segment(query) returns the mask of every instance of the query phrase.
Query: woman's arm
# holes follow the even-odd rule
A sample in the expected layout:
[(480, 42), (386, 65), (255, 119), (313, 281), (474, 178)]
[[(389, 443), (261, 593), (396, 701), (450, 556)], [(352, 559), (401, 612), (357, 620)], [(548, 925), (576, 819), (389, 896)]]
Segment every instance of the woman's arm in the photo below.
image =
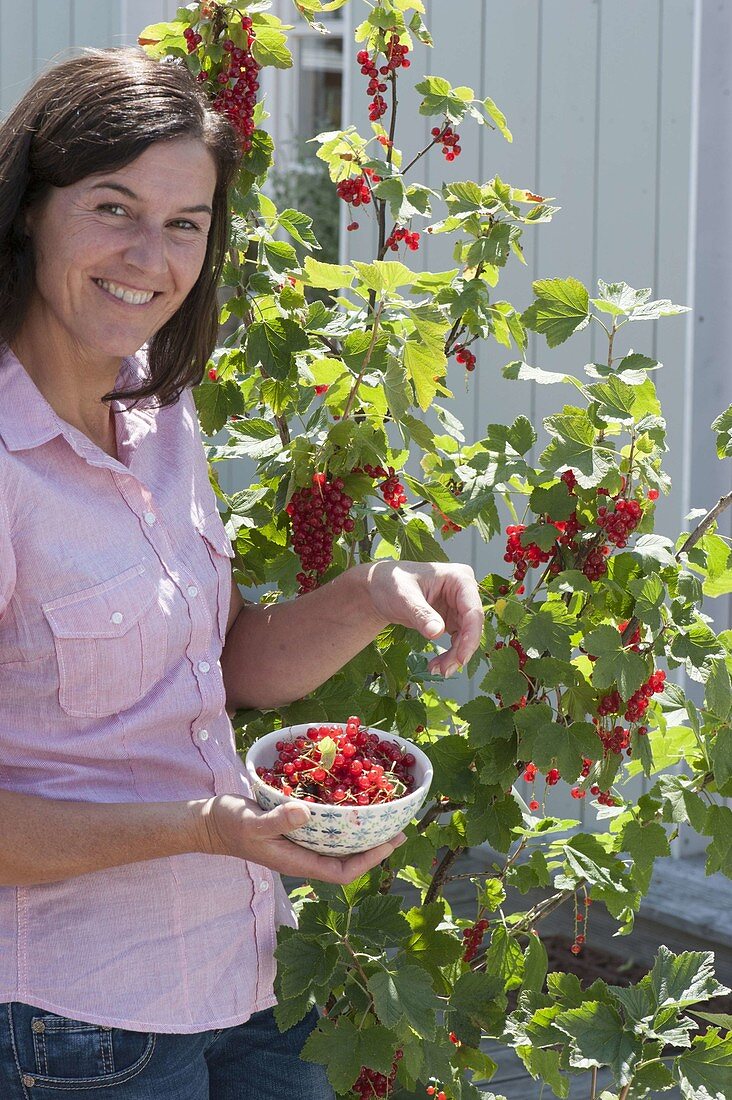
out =
[(436, 639), (447, 630), (453, 642), (447, 651), (431, 661), (430, 670), (448, 676), (468, 660), (480, 642), (484, 614), (472, 569), (462, 565), (383, 561), (351, 568), (326, 585), (295, 600), (268, 607), (245, 604), (236, 588), (232, 606), (233, 622), (228, 632), (221, 661), (227, 697), (227, 709), (275, 707), (299, 699), (325, 682), (376, 637), (391, 622), (417, 629), (426, 638)]
[(291, 842), (284, 834), (304, 824), (310, 815), (306, 806), (281, 805), (266, 813), (248, 797), (225, 794), (185, 802), (100, 803), (53, 800), (0, 789), (0, 886), (30, 886), (56, 882), (121, 865), (191, 853), (233, 856), (285, 874), (340, 884), (350, 883), (384, 860), (407, 838), (401, 833), (382, 845), (350, 857), (336, 858), (309, 851)]

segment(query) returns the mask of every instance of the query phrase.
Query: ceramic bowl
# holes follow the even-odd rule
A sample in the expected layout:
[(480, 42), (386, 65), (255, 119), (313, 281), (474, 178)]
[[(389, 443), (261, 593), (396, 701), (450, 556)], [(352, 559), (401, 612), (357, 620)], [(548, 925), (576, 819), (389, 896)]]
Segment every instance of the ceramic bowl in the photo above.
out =
[[(416, 785), (410, 793), (394, 801), (365, 806), (307, 803), (312, 817), (306, 825), (286, 834), (293, 842), (316, 852), (340, 857), (363, 852), (391, 839), (415, 817), (425, 801), (433, 776), (432, 765), (425, 753), (412, 743), (394, 734), (384, 734), (382, 730), (368, 729), (367, 733), (375, 733), (382, 739), (396, 742), (403, 751), (412, 753), (416, 759), (412, 771)], [(247, 754), (245, 764), (256, 800), (263, 809), (270, 810), (283, 803), (299, 801), (264, 782), (257, 773), (257, 767), (271, 767), (277, 755), (276, 743), (303, 737), (311, 726), (323, 724), (319, 722), (285, 727), (264, 736), (253, 744)]]

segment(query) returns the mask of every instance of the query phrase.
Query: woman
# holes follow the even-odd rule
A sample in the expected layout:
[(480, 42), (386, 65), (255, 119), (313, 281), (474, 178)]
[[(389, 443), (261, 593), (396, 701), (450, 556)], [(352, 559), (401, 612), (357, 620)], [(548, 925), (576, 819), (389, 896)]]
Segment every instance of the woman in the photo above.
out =
[(477, 649), (483, 618), (473, 574), (464, 566), (383, 563), (353, 568), (322, 589), (271, 609), (246, 605), (231, 579), (231, 551), (210, 486), (190, 386), (199, 382), (216, 338), (216, 286), (227, 243), (227, 189), (237, 168), (238, 146), (228, 123), (211, 109), (183, 66), (153, 61), (134, 50), (93, 51), (43, 74), (0, 129), (0, 828), (0, 1091), (4, 1100), (54, 1095), (131, 1100), (223, 1100), (291, 1095), (307, 1100), (332, 1096), (321, 1068), (297, 1058), (318, 1011), (281, 1036), (273, 1018), (276, 925), (294, 922), (279, 872), (346, 884), (388, 856), (404, 837), (344, 861), (307, 852), (283, 835), (308, 818), (306, 805), (262, 812), (254, 802), (235, 749), (227, 708), (275, 706), (299, 698), (323, 682), (390, 623), (403, 623), (434, 639), (448, 629), (452, 645), (431, 666), (448, 676)]

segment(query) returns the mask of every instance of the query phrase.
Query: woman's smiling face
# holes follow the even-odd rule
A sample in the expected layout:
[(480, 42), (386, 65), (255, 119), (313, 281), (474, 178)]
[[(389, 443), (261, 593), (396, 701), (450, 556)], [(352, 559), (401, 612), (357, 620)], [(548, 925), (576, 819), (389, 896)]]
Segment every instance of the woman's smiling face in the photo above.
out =
[(40, 205), (27, 213), (26, 225), (33, 242), (35, 262), (35, 290), (23, 328), (32, 328), (32, 337), (76, 358), (106, 363), (135, 353), (177, 311), (197, 281), (205, 258), (216, 179), (215, 160), (200, 140), (181, 138), (153, 144), (127, 167), (91, 175), (68, 187), (53, 189)]

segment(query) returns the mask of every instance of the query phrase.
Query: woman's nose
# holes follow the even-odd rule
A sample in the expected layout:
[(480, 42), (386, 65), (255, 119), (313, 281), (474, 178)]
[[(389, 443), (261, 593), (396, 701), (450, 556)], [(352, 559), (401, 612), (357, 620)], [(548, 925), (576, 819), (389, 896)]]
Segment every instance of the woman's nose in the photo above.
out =
[[(130, 241), (125, 251), (125, 260), (131, 265), (151, 277), (163, 275), (167, 270), (167, 262), (165, 251), (164, 235), (161, 228), (147, 225), (138, 227), (134, 240)], [(150, 289), (161, 289), (155, 286)]]

